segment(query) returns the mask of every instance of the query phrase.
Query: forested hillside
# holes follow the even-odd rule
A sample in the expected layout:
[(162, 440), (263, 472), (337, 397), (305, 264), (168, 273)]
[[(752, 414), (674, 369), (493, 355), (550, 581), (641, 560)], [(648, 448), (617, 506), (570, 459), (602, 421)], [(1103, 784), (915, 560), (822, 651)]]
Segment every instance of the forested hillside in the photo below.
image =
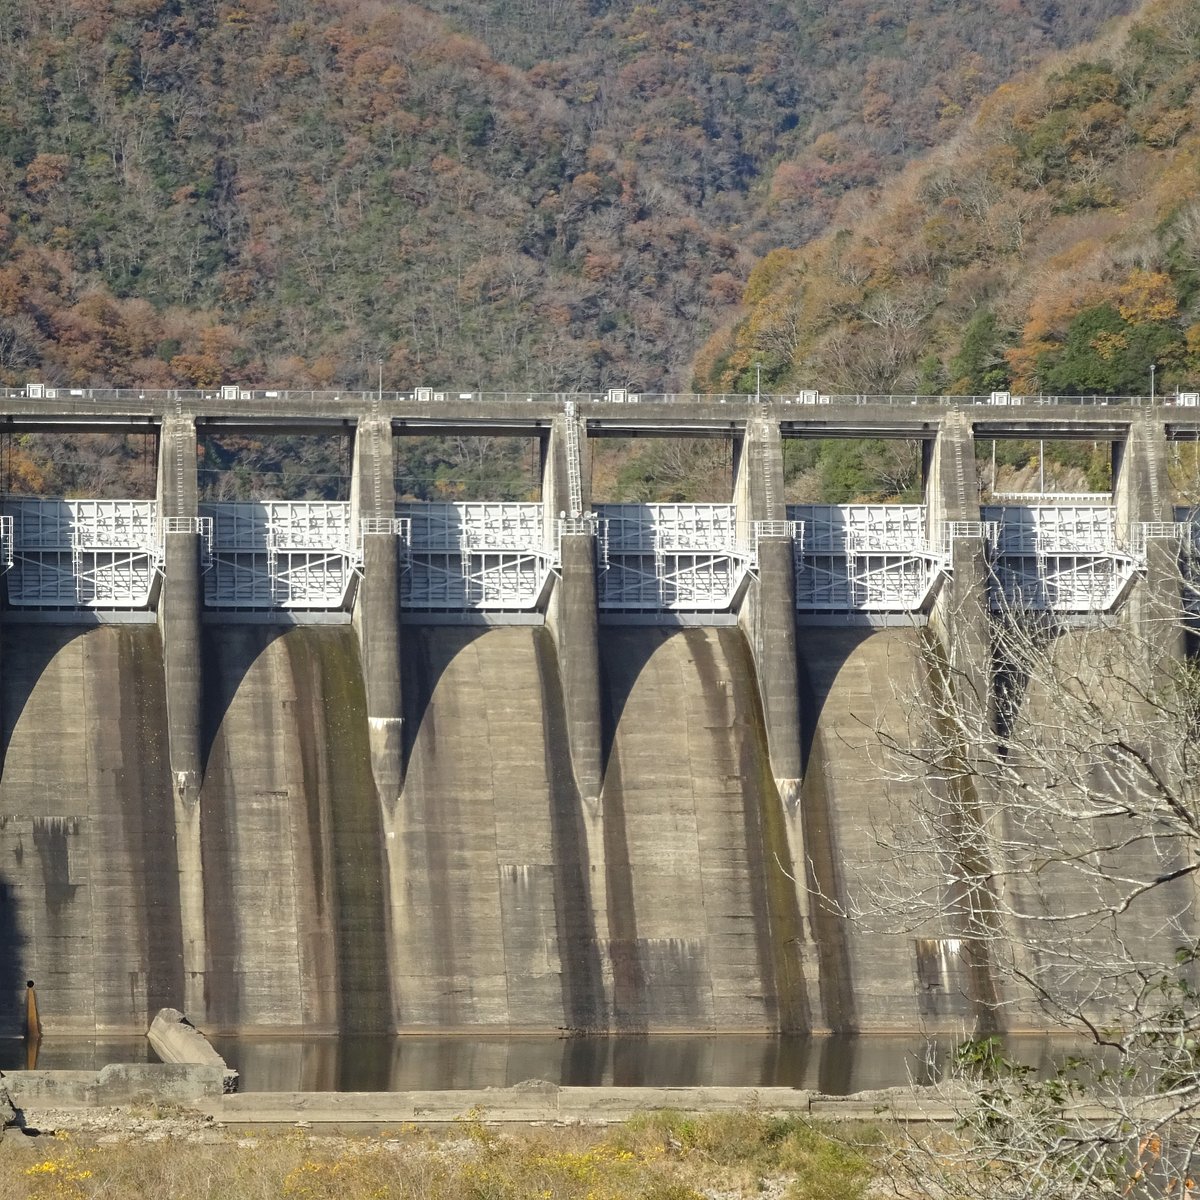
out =
[(814, 386), (834, 392), (1063, 393), (1146, 394), (1154, 364), (1158, 390), (1200, 386), (1200, 10), (1193, 0), (1156, 0), (1106, 41), (1060, 57), (1034, 75), (999, 87), (960, 135), (877, 190), (849, 198), (824, 234), (802, 249), (777, 249), (759, 261), (748, 285), (744, 318), (708, 344), (696, 372), (703, 387), (746, 387), (757, 361), (772, 388)]
[(431, 7), (372, 1), (0, 0), (0, 381), (190, 385), (227, 379), (362, 387), (383, 363), (385, 386), (438, 385), (572, 389), (623, 383), (645, 389), (686, 386), (695, 348), (735, 313), (754, 254), (798, 245), (822, 228), (836, 199), (948, 134), (979, 95), (1053, 48), (1088, 37), (1127, 0), (1060, 5), (1020, 0), (780, 0), (667, 0), (655, 6), (623, 0), (434, 0)]

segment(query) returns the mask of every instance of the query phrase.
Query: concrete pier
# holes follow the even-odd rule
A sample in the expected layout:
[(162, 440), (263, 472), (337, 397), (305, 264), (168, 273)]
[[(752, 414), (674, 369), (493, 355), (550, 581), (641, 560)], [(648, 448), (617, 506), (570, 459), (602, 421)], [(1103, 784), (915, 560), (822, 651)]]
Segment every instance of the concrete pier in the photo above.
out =
[(158, 500), (163, 552), (163, 575), (157, 613), (163, 651), (168, 748), (178, 872), (179, 916), (182, 935), (183, 1005), (188, 1011), (205, 1014), (207, 957), (200, 799), (204, 757), (202, 711), (204, 685), (201, 634), (202, 596), (200, 578), (202, 538), (198, 517), (197, 433), (194, 416), (174, 415), (163, 418), (159, 439)]
[(1184, 654), (1185, 636), (1183, 625), (1182, 580), (1180, 569), (1180, 537), (1175, 527), (1167, 465), (1169, 451), (1166, 426), (1145, 416), (1132, 422), (1124, 439), (1113, 444), (1113, 496), (1117, 511), (1117, 533), (1133, 552), (1144, 554), (1145, 576), (1133, 582), (1126, 610), (1131, 627), (1149, 656), (1166, 664), (1179, 661)]
[(562, 697), (561, 726), (565, 736), (573, 785), (554, 812), (554, 855), (558, 877), (558, 932), (565, 979), (589, 979), (588, 987), (565, 986), (565, 1025), (576, 1031), (604, 1031), (611, 1026), (613, 971), (610, 949), (604, 807), (601, 798), (604, 759), (596, 575), (596, 527), (583, 518), (591, 503), (591, 484), (585, 447), (586, 428), (573, 408), (553, 421), (543, 457), (542, 498), (548, 537), (557, 540), (560, 564), (546, 604), (546, 627), (553, 642)]
[(367, 715), (373, 774), (381, 804), (389, 813), (394, 807), (402, 785), (404, 767), (402, 662), (399, 623), (400, 547), (394, 517), (396, 501), (391, 426), (377, 416), (363, 416), (356, 427), (351, 492), (351, 538), (361, 539), (362, 571), (354, 604), (353, 616), (367, 698)]

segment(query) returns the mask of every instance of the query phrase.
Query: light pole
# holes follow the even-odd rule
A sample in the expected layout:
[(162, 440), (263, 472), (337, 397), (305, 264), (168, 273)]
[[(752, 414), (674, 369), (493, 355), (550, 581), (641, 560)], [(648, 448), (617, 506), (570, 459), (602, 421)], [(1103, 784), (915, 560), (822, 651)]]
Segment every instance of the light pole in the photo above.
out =
[(1155, 380), (1156, 364), (1152, 363), (1150, 366), (1150, 399), (1152, 405), (1155, 401)]
[(761, 363), (757, 362), (755, 363), (756, 377), (756, 400), (761, 399)]

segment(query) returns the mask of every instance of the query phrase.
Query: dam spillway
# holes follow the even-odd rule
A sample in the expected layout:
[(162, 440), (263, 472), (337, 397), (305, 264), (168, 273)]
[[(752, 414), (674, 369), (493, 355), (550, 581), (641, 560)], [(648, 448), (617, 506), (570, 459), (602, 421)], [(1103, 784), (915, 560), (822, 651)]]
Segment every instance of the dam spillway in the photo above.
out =
[[(1120, 467), (1113, 495), (1071, 514), (980, 512), (970, 441), (1003, 420), (994, 407), (862, 405), (813, 409), (813, 428), (920, 436), (927, 445), (924, 505), (791, 510), (783, 503), (781, 441), (810, 417), (794, 405), (640, 402), (636, 410), (569, 399), (428, 404), (413, 397), (293, 405), (238, 393), (141, 400), (7, 396), (12, 428), (146, 426), (159, 433), (158, 496), (135, 511), (62, 501), (5, 499), (6, 601), (0, 632), (0, 1025), (16, 1033), (25, 978), (34, 978), (49, 1031), (142, 1030), (158, 1007), (175, 1005), (212, 1030), (354, 1032), (562, 1029), (576, 1032), (912, 1030), (973, 1028), (988, 996), (955, 956), (955, 928), (870, 933), (845, 917), (850, 897), (889, 868), (872, 833), (882, 814), (917, 802), (895, 779), (883, 789), (874, 759), (880, 729), (899, 739), (925, 687), (921, 639), (977, 636), (989, 588), (976, 563), (987, 552), (1014, 589), (1073, 616), (1127, 603), (1147, 582), (1146, 540), (1180, 535), (1150, 444), (1197, 433), (1192, 412), (1065, 406), (1011, 414), (1021, 431), (1115, 439)], [(354, 483), (348, 504), (201, 505), (195, 484), (197, 429), (207, 426), (312, 428), (334, 420), (355, 430)], [(397, 504), (392, 477), (391, 438), (448, 426), (531, 429), (543, 444), (543, 501), (513, 506)], [(739, 447), (727, 505), (607, 506), (591, 502), (585, 440), (640, 425), (644, 432), (720, 432)], [(970, 619), (962, 596), (984, 597)]]

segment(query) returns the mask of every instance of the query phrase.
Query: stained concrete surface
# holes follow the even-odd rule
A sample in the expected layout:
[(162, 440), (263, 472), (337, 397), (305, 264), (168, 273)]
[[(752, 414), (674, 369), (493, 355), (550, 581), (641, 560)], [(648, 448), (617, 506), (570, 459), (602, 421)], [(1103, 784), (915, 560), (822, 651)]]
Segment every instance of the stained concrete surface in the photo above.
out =
[[(578, 963), (564, 969), (563, 943), (574, 940), (581, 955), (595, 952), (573, 931), (559, 929), (560, 894), (566, 884), (556, 864), (555, 818), (569, 828), (577, 797), (569, 771), (561, 770), (561, 744), (552, 744), (549, 709), (561, 706), (561, 694), (538, 662), (553, 652), (546, 629), (526, 627), (466, 628), (427, 626), (407, 629), (404, 659), (409, 671), (405, 694), (409, 741), (406, 777), (386, 843), (391, 860), (397, 1024), (404, 1027), (519, 1026), (553, 1028), (567, 1024), (573, 1000), (563, 991), (571, 973), (585, 968)], [(577, 873), (586, 872), (585, 853), (576, 845), (570, 851)], [(588, 908), (576, 899), (571, 910), (583, 921)], [(576, 877), (569, 886), (586, 891), (586, 878)]]
[(624, 1031), (681, 1028), (798, 1028), (806, 1021), (807, 999), (797, 957), (798, 924), (785, 839), (769, 810), (779, 802), (767, 763), (763, 725), (748, 648), (739, 628), (676, 629), (606, 628), (600, 641), (608, 748), (602, 795), (608, 880), (608, 914), (614, 982), (614, 1027)]
[(813, 940), (820, 963), (820, 1008), (829, 1027), (841, 1032), (960, 1027), (972, 1015), (969, 1000), (958, 976), (933, 980), (925, 989), (917, 974), (916, 937), (938, 938), (947, 930), (896, 932), (872, 929), (872, 921), (851, 921), (842, 914), (856, 906), (869, 908), (887, 895), (889, 880), (904, 888), (920, 884), (914, 877), (896, 878), (899, 865), (885, 847), (894, 829), (904, 829), (920, 801), (915, 784), (902, 779), (904, 763), (887, 762), (880, 736), (881, 730), (904, 745), (926, 686), (920, 655), (921, 630), (910, 628), (875, 630), (801, 628), (799, 642), (807, 752), (801, 803), (805, 810), (811, 884), (817, 896), (813, 904)]
[(278, 629), (262, 626), (228, 626), (206, 630), (206, 707), (210, 745), (201, 795), (201, 811), (208, 955), (206, 1023), (215, 1029), (254, 1026), (305, 1026), (313, 1029), (388, 1028), (390, 1013), (380, 825), (366, 734), (365, 705), (353, 631), (347, 627)]
[[(180, 932), (164, 714), (164, 688), (160, 636), (153, 626), (78, 628), (6, 625), (0, 634), (3, 687), (0, 715), (3, 761), (0, 771), (0, 881), (5, 915), (0, 921), (0, 960), (8, 964), (0, 981), (9, 995), (28, 978), (36, 980), (43, 1020), (59, 1029), (101, 1029), (145, 1025), (157, 1009), (178, 999), (182, 979)], [(17, 1032), (23, 1017), (23, 999), (0, 1005), (2, 1031)]]

